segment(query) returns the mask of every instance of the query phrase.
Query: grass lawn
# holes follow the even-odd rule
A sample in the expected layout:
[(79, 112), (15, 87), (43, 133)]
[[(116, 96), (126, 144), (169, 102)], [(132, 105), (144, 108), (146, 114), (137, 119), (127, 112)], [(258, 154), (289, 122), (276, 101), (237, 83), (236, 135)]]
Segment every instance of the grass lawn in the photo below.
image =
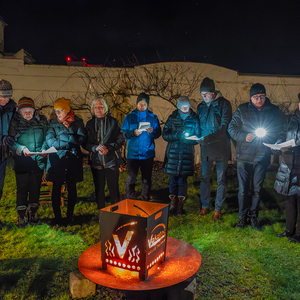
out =
[[(229, 177), (228, 196), (223, 211), (223, 221), (219, 222), (212, 219), (213, 211), (207, 216), (199, 218), (199, 189), (200, 179), (199, 172), (189, 179), (188, 197), (185, 206), (186, 216), (170, 216), (168, 236), (184, 240), (198, 249), (202, 257), (202, 264), (197, 275), (198, 280), (197, 299), (300, 299), (300, 245), (291, 243), (285, 238), (277, 238), (276, 235), (284, 230), (285, 226), (284, 199), (273, 190), (275, 171), (270, 170), (267, 175), (259, 219), (263, 227), (261, 231), (255, 231), (250, 228), (238, 229), (234, 227), (238, 220), (238, 208), (237, 199), (238, 185), (234, 167), (230, 167)], [(3, 197), (0, 202), (0, 219), (6, 225), (0, 232), (0, 299), (69, 299), (69, 273), (77, 269), (78, 259), (84, 250), (99, 241), (99, 230), (97, 208), (94, 202), (94, 191), (91, 172), (86, 168), (84, 175), (85, 181), (78, 185), (78, 202), (75, 208), (75, 226), (50, 228), (47, 223), (53, 216), (51, 204), (41, 204), (39, 213), (41, 221), (39, 226), (29, 226), (25, 229), (20, 229), (16, 226), (17, 220), (15, 209), (16, 186), (14, 173), (10, 165), (7, 170)], [(156, 171), (153, 175), (153, 201), (168, 202), (168, 176)], [(97, 295), (87, 299), (120, 299), (107, 289), (99, 289)], [(120, 191), (124, 196), (125, 190), (126, 171), (120, 174)], [(216, 187), (216, 177), (212, 182), (212, 210)], [(139, 176), (138, 189), (141, 190), (141, 181)], [(66, 214), (66, 206), (62, 210)]]

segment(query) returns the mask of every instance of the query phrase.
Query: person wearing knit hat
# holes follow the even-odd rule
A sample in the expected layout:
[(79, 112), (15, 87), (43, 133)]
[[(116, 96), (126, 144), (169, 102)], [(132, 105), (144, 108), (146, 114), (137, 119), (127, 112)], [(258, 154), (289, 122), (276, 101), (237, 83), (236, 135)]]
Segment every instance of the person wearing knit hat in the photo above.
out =
[[(0, 108), (1, 112), (0, 123), (0, 142), (1, 140), (0, 147), (0, 200), (3, 193), (3, 188), (4, 184), (5, 174), (7, 159), (9, 155), (9, 146), (14, 143), (13, 138), (9, 137), (8, 134), (9, 126), (12, 118), (16, 110), (16, 103), (11, 99), (13, 92), (12, 86), (10, 82), (4, 79), (0, 79)], [(0, 220), (0, 230), (2, 224)]]
[(61, 225), (65, 220), (61, 220), (61, 212), (60, 208), (61, 196), (61, 188), (63, 184), (67, 184), (68, 193), (67, 224), (71, 223), (73, 219), (73, 213), (77, 198), (76, 183), (83, 180), (82, 154), (80, 146), (83, 145), (86, 139), (86, 131), (82, 119), (75, 115), (70, 106), (70, 100), (64, 98), (60, 98), (54, 102), (54, 110), (57, 117), (50, 121), (49, 127), (46, 136), (46, 142), (49, 148), (54, 147), (58, 152), (49, 154), (47, 166), (47, 180), (53, 182), (52, 197), (52, 205), (55, 218), (51, 221), (51, 225)]
[(85, 149), (89, 152), (89, 160), (88, 162), (91, 168), (95, 188), (96, 202), (99, 210), (105, 207), (105, 180), (109, 191), (110, 201), (112, 205), (120, 201), (119, 184), (119, 169), (122, 158), (120, 150), (124, 144), (125, 140), (118, 120), (112, 117), (105, 99), (101, 97), (96, 97), (92, 102), (91, 109), (92, 119), (88, 121), (86, 125), (87, 135), (87, 140), (83, 147)]
[(48, 126), (48, 123), (46, 117), (35, 112), (35, 107), (34, 102), (31, 98), (23, 97), (18, 102), (18, 112), (13, 117), (10, 124), (9, 132), (9, 136), (13, 137), (15, 142), (11, 148), (13, 153), (14, 165), (14, 169), (16, 177), (17, 190), (16, 209), (18, 216), (18, 226), (22, 228), (28, 223), (38, 223), (38, 213), (40, 189), (44, 168), (45, 169), (47, 159), (45, 154), (33, 154), (30, 152), (39, 152), (47, 149), (45, 142), (45, 138)]
[(163, 139), (168, 142), (166, 150), (163, 171), (164, 173), (169, 175), (169, 199), (171, 200), (170, 207), (170, 214), (184, 214), (184, 205), (187, 195), (187, 177), (193, 175), (194, 167), (194, 146), (198, 143), (194, 140), (186, 137), (199, 137), (200, 135), (199, 121), (197, 115), (190, 107), (190, 103), (189, 98), (185, 96), (180, 96), (177, 101), (177, 108), (168, 118), (165, 124), (162, 135)]
[(202, 179), (200, 185), (200, 198), (202, 207), (199, 216), (202, 217), (210, 212), (209, 206), (211, 194), (210, 182), (213, 163), (216, 163), (217, 180), (218, 184), (213, 217), (216, 221), (221, 219), (222, 205), (226, 198), (227, 188), (227, 180), (226, 176), (228, 167), (228, 162), (231, 158), (231, 151), (230, 138), (227, 132), (227, 128), (232, 116), (232, 110), (230, 102), (223, 97), (216, 91), (214, 81), (206, 76), (203, 80), (200, 86), (200, 93), (203, 99), (203, 101), (197, 106), (197, 112), (200, 124), (201, 134), (202, 135), (199, 141), (201, 148), (201, 175)]
[[(266, 89), (262, 84), (256, 83), (251, 86), (250, 91), (250, 101), (246, 103), (239, 105), (234, 114), (228, 128), (229, 134), (236, 143), (237, 172), (239, 184), (238, 200), (239, 204), (239, 220), (237, 224), (237, 228), (243, 228), (250, 224), (253, 229), (261, 229), (258, 219), (258, 212), (263, 184), (266, 174), (267, 168), (270, 162), (271, 154), (271, 149), (265, 146), (264, 143), (269, 144), (274, 144), (279, 137), (279, 132), (283, 131), (283, 125), (284, 115), (278, 107), (272, 104), (266, 96)], [(256, 133), (256, 129), (262, 129), (266, 133), (262, 136)], [(251, 194), (251, 200), (248, 199)]]
[(136, 107), (133, 111), (124, 118), (122, 129), (124, 136), (127, 141), (127, 169), (128, 173), (126, 184), (126, 195), (128, 199), (134, 199), (135, 195), (135, 185), (138, 172), (141, 168), (143, 186), (141, 195), (142, 199), (146, 201), (150, 200), (151, 181), (153, 162), (155, 155), (155, 145), (154, 140), (158, 138), (161, 134), (161, 128), (157, 116), (152, 112), (148, 110), (149, 100), (149, 96), (141, 92), (137, 98)]

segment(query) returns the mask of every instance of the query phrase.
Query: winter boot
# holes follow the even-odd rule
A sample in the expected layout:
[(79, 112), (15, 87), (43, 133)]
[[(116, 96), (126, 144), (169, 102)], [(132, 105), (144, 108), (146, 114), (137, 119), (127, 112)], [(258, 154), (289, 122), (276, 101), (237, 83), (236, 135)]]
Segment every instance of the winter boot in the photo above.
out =
[(27, 215), (27, 207), (23, 205), (22, 206), (18, 206), (16, 209), (18, 216), (18, 227), (21, 228), (25, 228), (28, 222)]
[(178, 199), (176, 195), (170, 194), (169, 197), (171, 201), (169, 212), (170, 214), (174, 214), (176, 212), (178, 203)]
[(176, 211), (176, 212), (178, 215), (185, 214), (185, 212), (183, 208), (184, 204), (184, 202), (186, 198), (185, 196), (178, 196), (178, 205)]
[(31, 203), (33, 204), (29, 204), (28, 211), (28, 222), (32, 224), (37, 224), (38, 222), (38, 212), (39, 204), (37, 203)]

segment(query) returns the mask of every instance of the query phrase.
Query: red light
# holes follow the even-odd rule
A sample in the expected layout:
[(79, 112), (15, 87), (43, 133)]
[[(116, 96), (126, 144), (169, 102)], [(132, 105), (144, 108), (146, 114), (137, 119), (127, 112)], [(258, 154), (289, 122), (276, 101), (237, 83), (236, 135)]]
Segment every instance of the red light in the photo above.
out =
[(71, 61), (71, 57), (67, 57), (67, 61)]
[(82, 58), (82, 61), (86, 61), (86, 59), (84, 58)]

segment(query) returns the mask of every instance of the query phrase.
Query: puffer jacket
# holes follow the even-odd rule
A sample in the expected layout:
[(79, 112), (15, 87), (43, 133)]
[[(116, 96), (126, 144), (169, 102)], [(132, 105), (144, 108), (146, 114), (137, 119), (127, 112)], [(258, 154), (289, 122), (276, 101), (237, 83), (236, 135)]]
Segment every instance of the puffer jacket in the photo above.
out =
[[(262, 143), (273, 144), (277, 141), (280, 132), (283, 128), (284, 115), (278, 107), (270, 103), (270, 101), (267, 97), (265, 103), (261, 111), (260, 111), (250, 102), (242, 104), (237, 108), (228, 127), (228, 131), (230, 135), (236, 142), (236, 159), (243, 162), (263, 164), (270, 164), (271, 149)], [(255, 129), (263, 127), (266, 131), (266, 136), (261, 138), (255, 137), (252, 142), (246, 142), (246, 136), (250, 133), (255, 134)]]
[(300, 111), (297, 109), (294, 113), (289, 119), (285, 131), (286, 141), (293, 139), (295, 140), (297, 146), (289, 149), (289, 151), (282, 152), (282, 157), (274, 185), (275, 190), (280, 194), (285, 195), (293, 195), (300, 192)]
[(0, 154), (0, 161), (2, 162), (8, 158), (9, 154), (9, 147), (11, 143), (10, 139), (8, 139), (7, 140), (10, 123), (12, 118), (15, 113), (17, 104), (11, 99), (10, 99), (8, 103), (2, 108), (0, 106), (0, 142), (1, 140), (0, 147), (1, 147)]
[[(154, 140), (160, 137), (161, 133), (161, 130), (157, 116), (152, 112), (148, 110), (144, 112), (140, 112), (135, 108), (130, 114), (125, 117), (123, 122), (122, 129), (124, 136), (127, 141), (127, 159), (136, 159), (143, 160), (148, 159), (155, 156), (155, 145)], [(151, 134), (144, 130), (139, 136), (134, 136), (134, 130), (139, 128), (139, 122), (149, 122), (151, 127), (153, 128), (153, 132)]]
[[(108, 114), (103, 118), (97, 119), (94, 115), (92, 119), (88, 121), (86, 125), (87, 135), (87, 140), (83, 147), (89, 152), (89, 165), (96, 167), (103, 167), (105, 168), (115, 166), (119, 167), (122, 160), (120, 149), (125, 141), (119, 122), (111, 116), (109, 111)], [(105, 155), (101, 155), (97, 152), (95, 152), (95, 148), (100, 144), (105, 145), (109, 152)]]
[(199, 119), (201, 134), (202, 137), (206, 136), (208, 140), (208, 144), (201, 145), (201, 161), (208, 161), (210, 160), (217, 161), (225, 159), (231, 160), (231, 152), (230, 137), (227, 131), (228, 125), (231, 119), (232, 115), (232, 108), (230, 102), (221, 96), (217, 95), (215, 99), (208, 107), (204, 100), (199, 104), (197, 108), (197, 112)]
[(86, 140), (86, 132), (83, 121), (78, 117), (76, 115), (74, 121), (70, 123), (68, 129), (63, 124), (59, 123), (56, 117), (50, 121), (48, 130), (46, 136), (46, 141), (49, 148), (53, 146), (58, 151), (55, 153), (49, 154), (47, 165), (47, 180), (54, 182), (64, 183), (72, 180), (73, 181), (78, 182), (83, 180), (83, 176), (82, 153), (80, 147)]
[(45, 169), (46, 165), (47, 158), (38, 155), (34, 155), (29, 157), (25, 157), (22, 151), (24, 146), (28, 148), (29, 151), (34, 152), (38, 152), (42, 150), (46, 150), (47, 148), (45, 141), (46, 134), (48, 126), (47, 120), (45, 116), (34, 113), (33, 118), (29, 121), (25, 119), (17, 112), (12, 119), (10, 125), (9, 131), (9, 135), (15, 139), (15, 143), (12, 148), (14, 161), (14, 169), (16, 173), (28, 173), (38, 171)]
[(199, 122), (198, 118), (194, 111), (190, 108), (190, 115), (184, 120), (181, 118), (177, 109), (169, 116), (166, 122), (164, 127), (162, 136), (164, 140), (168, 142), (165, 154), (163, 172), (170, 175), (179, 176), (189, 176), (193, 174), (194, 168), (194, 146), (198, 143), (195, 141), (186, 139), (183, 133), (186, 132), (191, 136), (195, 135), (200, 137), (200, 133)]

